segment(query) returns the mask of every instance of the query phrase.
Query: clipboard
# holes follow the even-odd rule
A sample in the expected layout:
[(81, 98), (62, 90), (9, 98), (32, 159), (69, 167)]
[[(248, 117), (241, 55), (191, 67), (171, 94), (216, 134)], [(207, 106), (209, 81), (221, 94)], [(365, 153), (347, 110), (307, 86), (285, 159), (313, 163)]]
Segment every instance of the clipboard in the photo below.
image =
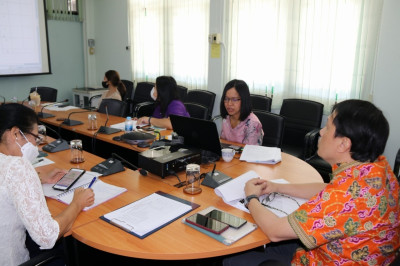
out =
[[(113, 211), (102, 216), (99, 218), (119, 228), (124, 231), (141, 239), (143, 239), (148, 236), (166, 226), (200, 206), (200, 205), (174, 196), (161, 191), (158, 191)], [(147, 213), (144, 215), (137, 215), (143, 212)]]

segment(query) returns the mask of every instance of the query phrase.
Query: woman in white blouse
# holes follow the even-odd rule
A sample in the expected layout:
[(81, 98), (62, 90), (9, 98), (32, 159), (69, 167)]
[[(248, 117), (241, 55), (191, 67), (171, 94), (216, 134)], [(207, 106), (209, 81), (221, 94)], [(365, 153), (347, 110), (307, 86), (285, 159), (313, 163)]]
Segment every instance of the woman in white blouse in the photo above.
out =
[(74, 198), (71, 204), (67, 206), (63, 212), (53, 218), (48, 209), (42, 189), (41, 183), (55, 183), (60, 177), (62, 171), (56, 170), (40, 177), (32, 165), (32, 161), (38, 156), (37, 144), (38, 140), (38, 119), (36, 114), (32, 109), (17, 103), (0, 105), (0, 265), (19, 265), (29, 259), (29, 253), (25, 246), (26, 231), (42, 249), (49, 249), (53, 247), (57, 239), (64, 235), (71, 227), (74, 221), (82, 209), (93, 204), (95, 195), (91, 189), (75, 189)]

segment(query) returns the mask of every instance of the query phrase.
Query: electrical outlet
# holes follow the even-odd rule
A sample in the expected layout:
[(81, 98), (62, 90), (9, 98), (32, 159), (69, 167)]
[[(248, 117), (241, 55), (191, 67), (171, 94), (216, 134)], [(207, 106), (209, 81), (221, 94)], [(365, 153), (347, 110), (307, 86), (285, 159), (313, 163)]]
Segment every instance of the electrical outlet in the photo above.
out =
[(221, 42), (221, 35), (220, 33), (216, 33), (214, 34), (210, 34), (209, 37), (209, 43), (214, 44), (220, 44)]

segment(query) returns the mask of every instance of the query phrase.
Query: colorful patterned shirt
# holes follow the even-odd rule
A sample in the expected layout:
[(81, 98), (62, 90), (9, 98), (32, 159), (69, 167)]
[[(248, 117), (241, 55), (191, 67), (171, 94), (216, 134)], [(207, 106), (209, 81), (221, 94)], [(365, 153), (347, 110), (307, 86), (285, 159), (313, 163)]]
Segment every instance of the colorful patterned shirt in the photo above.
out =
[(377, 161), (370, 163), (354, 162), (350, 164), (333, 167), (333, 179), (323, 190), (294, 212), (288, 216), (288, 221), (295, 232), (307, 249), (298, 249), (292, 261), (292, 265), (388, 265), (395, 257), (395, 253), (399, 248), (400, 244), (399, 205), (399, 184), (384, 156), (380, 156)]
[(250, 114), (246, 119), (242, 121), (234, 128), (231, 127), (229, 114), (226, 119), (223, 119), (221, 133), (221, 138), (229, 141), (246, 144), (255, 145), (262, 145), (263, 137), (264, 133), (262, 127), (262, 125), (258, 118), (254, 113), (250, 113)]

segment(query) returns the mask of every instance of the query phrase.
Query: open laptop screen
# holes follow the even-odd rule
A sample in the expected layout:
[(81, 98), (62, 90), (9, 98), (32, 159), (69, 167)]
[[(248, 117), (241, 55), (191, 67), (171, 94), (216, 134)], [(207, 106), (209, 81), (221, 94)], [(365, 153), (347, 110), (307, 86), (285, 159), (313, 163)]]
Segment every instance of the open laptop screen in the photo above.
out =
[(184, 137), (184, 144), (190, 147), (194, 147), (202, 150), (209, 151), (221, 156), (221, 146), (218, 131), (215, 123), (211, 121), (188, 117), (174, 115), (170, 115), (170, 118), (173, 129), (178, 135)]

